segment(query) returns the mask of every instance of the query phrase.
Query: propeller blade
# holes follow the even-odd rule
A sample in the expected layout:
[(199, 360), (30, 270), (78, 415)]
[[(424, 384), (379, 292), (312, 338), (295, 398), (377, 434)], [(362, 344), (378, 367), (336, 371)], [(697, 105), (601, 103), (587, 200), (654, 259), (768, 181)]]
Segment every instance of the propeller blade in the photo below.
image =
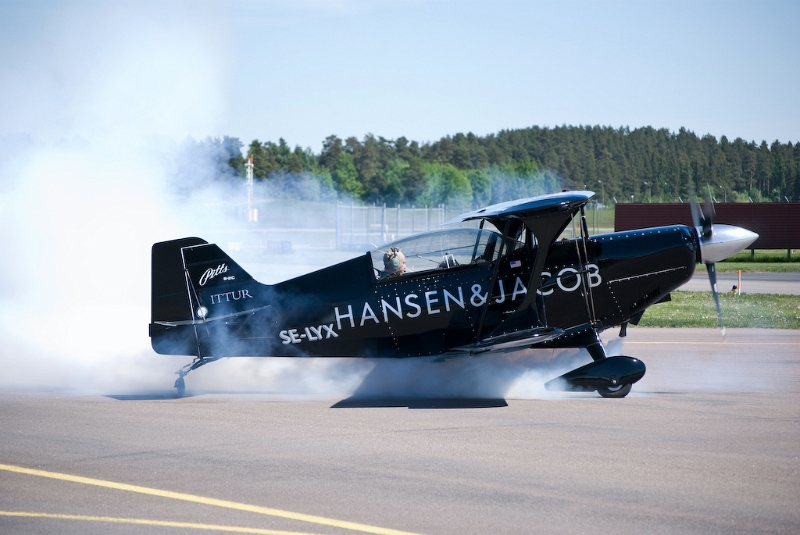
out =
[[(701, 250), (705, 247), (711, 247), (711, 243), (713, 234), (713, 220), (715, 216), (715, 211), (711, 197), (710, 187), (709, 190), (709, 197), (702, 208), (698, 205), (697, 199), (692, 188), (690, 191), (690, 204), (694, 226), (698, 231)], [(723, 337), (725, 334), (725, 330), (717, 287), (717, 280), (715, 262), (710, 262), (705, 257), (702, 261), (706, 264), (719, 322)], [(723, 239), (726, 231), (722, 231)]]
[(715, 214), (715, 209), (714, 209), (712, 201), (709, 199), (704, 203), (702, 219), (703, 238), (707, 239), (711, 238), (713, 231), (712, 227)]
[(717, 312), (722, 334), (724, 337), (725, 331), (719, 298), (717, 287), (717, 279), (716, 274), (715, 263), (709, 262), (707, 265), (707, 269), (711, 286), (713, 296), (715, 301)]
[(697, 203), (697, 198), (692, 190), (690, 198), (690, 204), (693, 222), (694, 227), (700, 229), (702, 241), (710, 239), (713, 233), (713, 221), (715, 214), (713, 204), (710, 199), (706, 200), (702, 207)]
[(700, 228), (702, 224), (702, 218), (699, 206), (698, 205), (696, 197), (692, 191), (690, 198), (690, 204), (692, 216), (693, 224), (694, 228)]

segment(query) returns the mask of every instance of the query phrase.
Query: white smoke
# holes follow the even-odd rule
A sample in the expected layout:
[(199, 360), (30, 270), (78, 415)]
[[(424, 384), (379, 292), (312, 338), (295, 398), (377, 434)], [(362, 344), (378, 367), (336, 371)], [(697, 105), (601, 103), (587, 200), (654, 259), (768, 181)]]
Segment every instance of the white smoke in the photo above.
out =
[(383, 400), (441, 399), (557, 399), (577, 394), (546, 390), (545, 382), (592, 360), (585, 350), (547, 350), (543, 349), (477, 356), (467, 356), (444, 359), (434, 357), (401, 359), (385, 358), (370, 359), (348, 358), (327, 359), (323, 358), (238, 358), (225, 360), (196, 370), (187, 379), (187, 393), (259, 392), (276, 395), (342, 397), (379, 403)]
[(167, 203), (170, 166), (182, 137), (196, 131), (212, 131), (224, 105), (224, 43), (210, 38), (213, 26), (179, 6), (156, 10), (146, 5), (78, 3), (52, 13), (9, 53), (0, 72), (3, 134), (0, 168), (0, 244), (4, 260), (0, 276), (0, 336), (3, 342), (0, 364), (4, 370), (0, 387), (99, 391), (125, 383), (136, 384), (147, 375), (144, 364), (160, 369), (149, 348), (146, 327), (149, 316), (149, 250), (152, 243), (184, 234), (183, 226)]

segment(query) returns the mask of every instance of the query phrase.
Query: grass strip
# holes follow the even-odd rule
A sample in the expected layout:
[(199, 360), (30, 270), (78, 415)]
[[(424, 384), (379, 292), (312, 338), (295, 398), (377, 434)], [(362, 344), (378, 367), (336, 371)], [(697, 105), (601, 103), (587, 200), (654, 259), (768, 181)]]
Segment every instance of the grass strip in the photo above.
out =
[[(800, 329), (800, 296), (777, 294), (749, 294), (737, 295), (726, 293), (720, 295), (720, 301), (725, 327)], [(715, 304), (711, 292), (699, 292), (677, 291), (671, 293), (672, 301), (651, 306), (645, 313), (639, 325), (649, 327), (718, 327), (718, 322)]]
[(796, 272), (800, 271), (800, 254), (795, 251), (789, 259), (786, 250), (756, 250), (754, 257), (749, 250), (745, 250), (723, 261), (716, 263), (717, 271), (736, 271), (740, 269), (745, 272)]
[[(736, 261), (726, 261), (715, 263), (717, 272), (735, 272), (738, 270), (745, 272), (800, 272), (800, 262), (758, 262)], [(698, 266), (697, 270), (704, 269)]]

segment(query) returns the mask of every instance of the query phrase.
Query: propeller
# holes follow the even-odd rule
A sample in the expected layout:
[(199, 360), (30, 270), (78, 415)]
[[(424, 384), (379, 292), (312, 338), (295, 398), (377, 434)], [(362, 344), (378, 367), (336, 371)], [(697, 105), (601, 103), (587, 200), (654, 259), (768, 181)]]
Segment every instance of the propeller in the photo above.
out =
[[(694, 226), (698, 231), (701, 246), (712, 241), (713, 237), (713, 220), (715, 213), (713, 205), (710, 199), (706, 200), (702, 208), (698, 204), (695, 195), (692, 193), (690, 201), (693, 221)], [(725, 331), (717, 287), (717, 277), (716, 273), (715, 262), (702, 258), (703, 262), (706, 264), (708, 274), (715, 303), (719, 322), (724, 337)]]

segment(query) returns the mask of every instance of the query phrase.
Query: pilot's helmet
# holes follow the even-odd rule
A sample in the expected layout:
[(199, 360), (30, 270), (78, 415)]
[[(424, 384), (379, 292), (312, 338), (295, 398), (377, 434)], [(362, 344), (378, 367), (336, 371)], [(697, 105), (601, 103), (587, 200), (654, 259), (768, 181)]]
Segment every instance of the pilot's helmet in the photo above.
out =
[(405, 256), (399, 248), (393, 246), (385, 253), (383, 258), (384, 264), (386, 271), (393, 272), (398, 270), (401, 264), (405, 260)]

